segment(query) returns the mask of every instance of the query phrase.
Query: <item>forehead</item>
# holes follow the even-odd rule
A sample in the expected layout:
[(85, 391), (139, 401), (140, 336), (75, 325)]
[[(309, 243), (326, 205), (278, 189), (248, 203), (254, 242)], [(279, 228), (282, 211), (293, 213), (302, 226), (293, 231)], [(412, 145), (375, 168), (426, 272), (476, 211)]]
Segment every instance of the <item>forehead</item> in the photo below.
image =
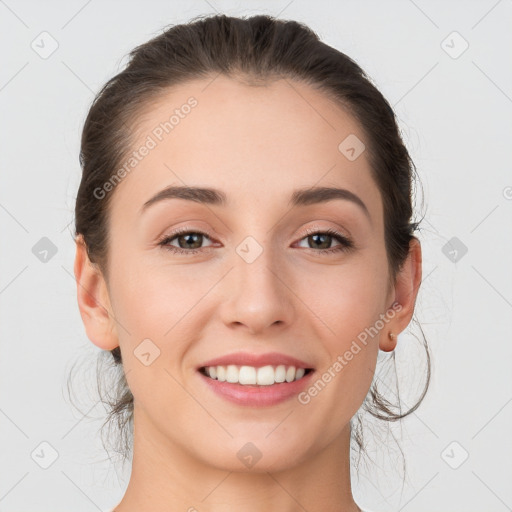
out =
[(341, 186), (350, 190), (362, 198), (373, 217), (379, 217), (381, 205), (380, 195), (371, 174), (367, 151), (363, 151), (355, 160), (347, 158), (346, 147), (361, 143), (366, 144), (364, 133), (356, 120), (326, 96), (308, 85), (287, 79), (282, 79), (263, 85), (251, 85), (220, 75), (215, 77), (187, 82), (167, 90), (140, 111), (135, 124), (135, 142), (129, 151), (148, 148), (117, 187), (114, 203), (128, 201), (139, 208), (154, 193), (168, 185), (208, 186), (226, 191), (232, 205), (249, 206), (248, 199), (261, 205), (274, 201), (288, 201), (290, 191), (297, 188), (319, 186)]

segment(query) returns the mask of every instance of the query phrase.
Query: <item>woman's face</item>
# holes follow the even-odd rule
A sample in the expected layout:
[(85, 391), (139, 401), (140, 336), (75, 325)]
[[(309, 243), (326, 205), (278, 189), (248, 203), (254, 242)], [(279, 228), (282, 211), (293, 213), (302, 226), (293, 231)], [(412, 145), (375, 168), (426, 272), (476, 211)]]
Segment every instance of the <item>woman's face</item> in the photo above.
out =
[[(93, 341), (106, 350), (120, 344), (127, 380), (134, 397), (136, 429), (161, 453), (179, 453), (211, 466), (240, 471), (258, 459), (256, 468), (279, 470), (305, 461), (341, 436), (366, 395), (372, 380), (379, 346), (386, 351), (388, 331), (399, 332), (409, 321), (403, 318), (399, 330), (389, 310), (396, 297), (396, 289), (388, 287), (388, 263), (385, 250), (383, 207), (379, 191), (371, 175), (363, 132), (353, 118), (307, 85), (283, 79), (266, 86), (249, 86), (220, 75), (215, 79), (193, 81), (175, 88), (145, 109), (137, 128), (137, 137), (120, 182), (111, 189), (108, 294), (111, 336)], [(215, 367), (212, 374), (231, 381), (262, 382), (259, 386), (217, 380), (205, 375), (204, 366)], [(288, 369), (296, 359), (296, 368), (311, 369), (295, 382), (285, 381), (302, 376)], [(188, 191), (188, 200), (183, 187), (216, 190), (212, 192)], [(320, 187), (346, 191), (317, 193)]]

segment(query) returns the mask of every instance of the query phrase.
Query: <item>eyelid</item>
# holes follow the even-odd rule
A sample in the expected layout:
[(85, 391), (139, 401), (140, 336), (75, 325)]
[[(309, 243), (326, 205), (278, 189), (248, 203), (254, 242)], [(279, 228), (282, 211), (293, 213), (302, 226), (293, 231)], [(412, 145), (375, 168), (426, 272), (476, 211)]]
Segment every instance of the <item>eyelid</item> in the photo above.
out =
[(331, 226), (325, 227), (316, 225), (311, 227), (306, 228), (304, 233), (300, 239), (320, 232), (323, 233), (330, 233), (337, 236), (341, 237), (347, 240), (351, 240), (352, 237), (348, 234), (345, 234), (341, 229), (332, 227)]

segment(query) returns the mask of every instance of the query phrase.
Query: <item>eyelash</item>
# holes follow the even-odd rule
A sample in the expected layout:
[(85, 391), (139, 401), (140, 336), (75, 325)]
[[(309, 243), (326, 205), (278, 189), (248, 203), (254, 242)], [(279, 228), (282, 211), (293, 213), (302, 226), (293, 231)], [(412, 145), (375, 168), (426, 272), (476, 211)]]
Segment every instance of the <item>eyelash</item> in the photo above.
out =
[[(345, 236), (331, 228), (321, 230), (319, 229), (310, 228), (306, 230), (305, 235), (298, 241), (302, 241), (303, 239), (316, 234), (323, 234), (331, 236), (338, 241), (340, 245), (327, 249), (322, 249), (318, 250), (311, 248), (306, 248), (316, 253), (320, 253), (320, 255), (337, 253), (347, 251), (354, 248), (353, 242)], [(158, 245), (175, 254), (181, 254), (189, 256), (192, 256), (206, 249), (210, 249), (211, 246), (205, 248), (191, 249), (185, 249), (168, 245), (167, 244), (179, 236), (185, 234), (197, 234), (205, 236), (211, 240), (212, 237), (209, 234), (199, 230), (191, 230), (187, 228), (179, 229), (168, 235), (164, 235), (158, 242)]]

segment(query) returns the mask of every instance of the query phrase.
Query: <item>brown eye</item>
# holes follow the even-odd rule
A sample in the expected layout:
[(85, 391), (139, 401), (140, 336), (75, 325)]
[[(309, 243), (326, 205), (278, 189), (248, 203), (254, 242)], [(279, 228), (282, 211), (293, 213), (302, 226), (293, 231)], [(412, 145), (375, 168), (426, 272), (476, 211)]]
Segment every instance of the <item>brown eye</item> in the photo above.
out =
[(310, 248), (325, 249), (330, 248), (333, 238), (331, 235), (318, 233), (317, 234), (311, 235), (307, 237), (309, 241), (311, 241), (314, 246)]
[[(308, 231), (306, 235), (299, 243), (306, 240), (308, 245), (307, 245), (306, 249), (313, 249), (322, 254), (326, 253), (330, 253), (347, 250), (353, 247), (353, 243), (348, 238), (331, 228), (324, 230), (320, 230)], [(338, 241), (337, 245), (332, 246), (333, 241)]]
[(157, 244), (168, 250), (175, 253), (193, 255), (205, 249), (209, 249), (212, 244), (205, 246), (202, 245), (205, 239), (210, 240), (210, 237), (205, 233), (199, 231), (184, 230), (169, 234), (165, 237)]
[(178, 240), (179, 247), (185, 249), (196, 249), (201, 247), (201, 243), (203, 239), (203, 235), (199, 233), (191, 233), (193, 232), (175, 237), (176, 240)]

